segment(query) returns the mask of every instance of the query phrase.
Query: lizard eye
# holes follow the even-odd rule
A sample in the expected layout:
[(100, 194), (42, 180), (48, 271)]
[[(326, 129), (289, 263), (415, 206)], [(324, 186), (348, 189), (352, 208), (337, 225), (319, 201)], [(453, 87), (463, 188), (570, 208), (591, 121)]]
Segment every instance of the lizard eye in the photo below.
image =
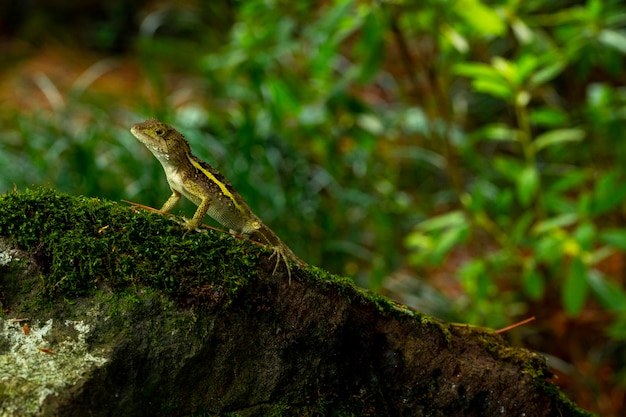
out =
[(156, 135), (161, 136), (165, 133), (163, 129), (159, 128), (155, 129), (155, 131)]

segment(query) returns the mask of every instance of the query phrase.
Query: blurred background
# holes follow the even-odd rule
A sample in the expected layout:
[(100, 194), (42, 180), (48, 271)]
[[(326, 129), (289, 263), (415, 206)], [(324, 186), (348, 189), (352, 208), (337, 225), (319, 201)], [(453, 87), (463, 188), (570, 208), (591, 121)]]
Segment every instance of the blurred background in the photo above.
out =
[[(220, 170), (266, 223), (306, 262), (354, 279), (357, 284), (445, 320), (498, 329), (534, 316), (537, 320), (503, 334), (512, 344), (545, 354), (561, 389), (581, 407), (603, 416), (622, 416), (626, 409), (626, 11), (621, 1), (513, 0), (490, 1), (468, 0), (383, 1), (333, 0), (323, 2), (264, 0), (129, 1), (1, 0), (0, 5), (0, 193), (43, 185), (69, 193), (119, 201), (125, 199), (159, 208), (170, 194), (161, 166), (129, 132), (131, 124), (156, 116), (186, 134), (195, 154)], [(195, 208), (187, 203), (174, 211), (190, 217)]]

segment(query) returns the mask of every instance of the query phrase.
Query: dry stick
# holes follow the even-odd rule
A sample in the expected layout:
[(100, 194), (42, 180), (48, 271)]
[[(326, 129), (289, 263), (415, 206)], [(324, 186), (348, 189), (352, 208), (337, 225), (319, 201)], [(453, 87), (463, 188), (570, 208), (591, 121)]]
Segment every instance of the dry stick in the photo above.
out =
[(491, 330), (495, 333), (500, 334), (515, 328), (526, 324), (535, 320), (534, 316), (526, 319), (519, 322), (503, 328), (496, 330), (489, 329), (484, 327), (473, 325), (465, 323), (450, 323), (451, 326), (458, 327), (475, 328), (479, 328), (485, 330)]
[(526, 324), (531, 322), (535, 320), (534, 316), (531, 317), (526, 319), (519, 322), (503, 328), (497, 330), (494, 332), (500, 334), (515, 328)]

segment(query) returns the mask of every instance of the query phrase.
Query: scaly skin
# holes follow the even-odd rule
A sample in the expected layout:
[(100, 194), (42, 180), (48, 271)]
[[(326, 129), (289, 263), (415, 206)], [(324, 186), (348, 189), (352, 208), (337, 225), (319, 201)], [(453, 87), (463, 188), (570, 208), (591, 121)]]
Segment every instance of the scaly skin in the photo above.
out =
[(301, 266), (305, 264), (281, 241), (279, 237), (256, 216), (247, 204), (220, 172), (192, 154), (189, 144), (181, 133), (170, 126), (155, 119), (150, 119), (132, 126), (131, 133), (150, 150), (163, 166), (172, 194), (160, 210), (168, 213), (178, 202), (184, 196), (198, 206), (192, 220), (185, 219), (185, 228), (189, 231), (194, 230), (200, 226), (206, 213), (224, 226), (235, 232), (271, 247), (277, 257), (275, 272), (281, 259), (285, 262), (290, 279), (291, 271), (287, 260), (293, 261)]

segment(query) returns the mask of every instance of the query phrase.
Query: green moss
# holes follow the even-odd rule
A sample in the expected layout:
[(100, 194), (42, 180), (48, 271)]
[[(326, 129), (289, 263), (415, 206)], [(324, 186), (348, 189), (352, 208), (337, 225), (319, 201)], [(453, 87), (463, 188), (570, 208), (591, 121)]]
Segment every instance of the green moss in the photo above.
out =
[[(68, 299), (97, 293), (100, 288), (113, 288), (131, 298), (134, 288), (147, 286), (175, 296), (186, 297), (193, 295), (221, 305), (229, 304), (251, 279), (258, 276), (259, 271), (274, 266), (269, 258), (272, 252), (243, 240), (234, 239), (228, 234), (210, 230), (200, 233), (187, 233), (170, 217), (95, 198), (69, 196), (46, 187), (20, 192), (13, 192), (0, 196), (0, 236), (7, 236), (14, 245), (36, 255), (43, 270), (38, 293), (48, 300), (58, 296)], [(383, 313), (404, 316), (415, 316), (414, 312), (384, 298), (356, 288), (350, 279), (336, 277), (316, 267), (306, 267), (306, 274), (300, 276), (323, 285), (349, 299), (358, 299), (361, 303), (371, 301)]]
[[(220, 301), (225, 297), (230, 300), (263, 265), (258, 249), (246, 241), (237, 241), (227, 234), (209, 230), (204, 233), (190, 233), (185, 236), (182, 228), (170, 218), (108, 201), (85, 197), (75, 197), (42, 188), (20, 192), (13, 192), (0, 196), (0, 236), (7, 236), (13, 244), (35, 255), (43, 269), (40, 293), (46, 297), (61, 296), (69, 299), (93, 293), (104, 286), (119, 289), (147, 286), (177, 296), (188, 295), (192, 288), (204, 288), (212, 294), (219, 293)], [(214, 287), (219, 276), (219, 288)]]

